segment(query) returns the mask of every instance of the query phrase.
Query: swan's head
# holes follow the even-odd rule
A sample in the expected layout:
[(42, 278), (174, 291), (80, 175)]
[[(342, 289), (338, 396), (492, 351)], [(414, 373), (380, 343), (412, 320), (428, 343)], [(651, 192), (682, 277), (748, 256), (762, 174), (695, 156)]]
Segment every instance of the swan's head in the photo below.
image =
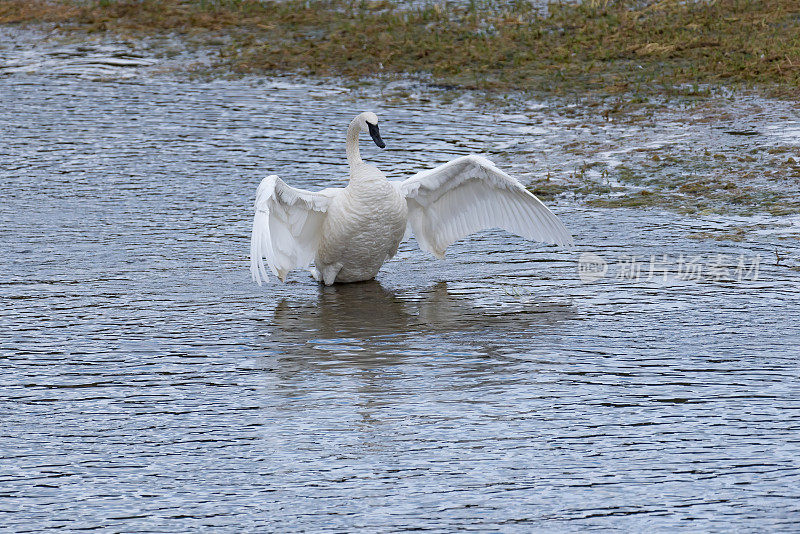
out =
[(377, 146), (381, 148), (385, 148), (385, 144), (380, 135), (378, 124), (378, 118), (376, 114), (372, 112), (365, 112), (358, 115), (355, 120), (356, 120), (361, 130), (369, 132), (371, 137)]

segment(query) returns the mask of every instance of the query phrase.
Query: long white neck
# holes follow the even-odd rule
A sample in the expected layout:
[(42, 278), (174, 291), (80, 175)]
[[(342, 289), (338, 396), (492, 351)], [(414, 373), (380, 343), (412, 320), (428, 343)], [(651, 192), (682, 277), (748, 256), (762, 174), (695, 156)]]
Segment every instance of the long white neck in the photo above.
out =
[(359, 135), (361, 130), (357, 116), (350, 124), (347, 131), (346, 140), (346, 151), (348, 163), (351, 169), (363, 163), (363, 162), (360, 156), (359, 145)]

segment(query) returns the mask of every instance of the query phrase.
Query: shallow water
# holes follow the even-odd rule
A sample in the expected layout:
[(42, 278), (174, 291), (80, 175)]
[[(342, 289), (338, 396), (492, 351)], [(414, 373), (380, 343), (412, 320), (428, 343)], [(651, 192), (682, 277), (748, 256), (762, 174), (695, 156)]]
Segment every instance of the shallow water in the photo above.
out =
[[(797, 218), (691, 217), (648, 211), (591, 209), (573, 202), (552, 205), (577, 238), (574, 252), (527, 243), (499, 232), (488, 232), (452, 246), (445, 261), (432, 260), (408, 242), (374, 282), (322, 289), (300, 272), (286, 285), (257, 286), (249, 280), (247, 255), (253, 191), (263, 175), (275, 171), (292, 184), (310, 188), (339, 184), (345, 175), (342, 132), (355, 112), (370, 108), (380, 113), (387, 151), (363, 145), (363, 154), (395, 178), (463, 153), (484, 152), (525, 180), (532, 176), (518, 139), (527, 127), (556, 142), (573, 134), (570, 125), (549, 121), (544, 131), (536, 130), (548, 111), (536, 107), (510, 118), (473, 105), (412, 101), (390, 105), (328, 85), (240, 81), (193, 82), (162, 77), (117, 79), (45, 75), (30, 68), (0, 77), (0, 226), (0, 330), (0, 463), (0, 517), (8, 530), (95, 529), (103, 531), (276, 530), (607, 530), (796, 530), (800, 517), (799, 288)], [(689, 239), (691, 233), (722, 230), (745, 223), (760, 225), (758, 237), (740, 242)], [(578, 268), (590, 252), (608, 264), (603, 277)], [(529, 148), (542, 145), (540, 137), (528, 137)], [(631, 260), (647, 265), (636, 275)], [(702, 265), (702, 276), (685, 268)]]

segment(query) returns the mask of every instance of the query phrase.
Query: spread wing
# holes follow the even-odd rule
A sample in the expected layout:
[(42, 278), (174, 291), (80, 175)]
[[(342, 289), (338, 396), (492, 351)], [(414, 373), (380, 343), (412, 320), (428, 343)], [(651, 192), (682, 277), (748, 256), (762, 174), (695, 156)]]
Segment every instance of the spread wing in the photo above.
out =
[(331, 201), (342, 189), (338, 188), (330, 188), (317, 192), (311, 192), (289, 186), (275, 175), (265, 177), (257, 188), (251, 243), (251, 276), (259, 285), (268, 278), (264, 260), (273, 274), (283, 282), (289, 270), (308, 267), (313, 260), (317, 250), (324, 219)]
[(472, 155), (458, 158), (436, 168), (421, 172), (402, 182), (396, 182), (396, 186), (407, 199), (409, 214), (409, 224), (421, 248), (430, 252), (438, 258), (443, 258), (446, 248), (454, 242), (474, 232), (497, 227), (527, 239), (565, 246), (571, 246), (573, 242), (571, 235), (561, 222), (543, 203), (516, 180), (496, 167), (492, 162), (480, 156)]

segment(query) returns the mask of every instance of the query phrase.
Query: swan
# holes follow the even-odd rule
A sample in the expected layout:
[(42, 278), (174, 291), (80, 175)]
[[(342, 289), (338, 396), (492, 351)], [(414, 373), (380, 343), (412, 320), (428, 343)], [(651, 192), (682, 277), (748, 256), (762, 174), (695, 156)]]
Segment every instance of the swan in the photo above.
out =
[(268, 278), (266, 267), (284, 283), (288, 272), (294, 269), (308, 269), (316, 280), (325, 284), (356, 282), (374, 278), (383, 264), (396, 254), (399, 244), (413, 232), (421, 249), (442, 260), (447, 246), (468, 235), (484, 229), (498, 227), (527, 239), (565, 246), (572, 245), (572, 237), (560, 220), (535, 196), (516, 180), (498, 168), (486, 158), (476, 155), (462, 156), (435, 168), (418, 173), (403, 181), (389, 181), (383, 172), (362, 160), (359, 151), (359, 134), (367, 130), (377, 146), (384, 149), (376, 113), (365, 112), (356, 116), (349, 125), (346, 136), (346, 154), (349, 167), (349, 184), (342, 188), (328, 188), (314, 192), (291, 187), (274, 174), (263, 179), (257, 189), (251, 240), (251, 276), (259, 285)]

